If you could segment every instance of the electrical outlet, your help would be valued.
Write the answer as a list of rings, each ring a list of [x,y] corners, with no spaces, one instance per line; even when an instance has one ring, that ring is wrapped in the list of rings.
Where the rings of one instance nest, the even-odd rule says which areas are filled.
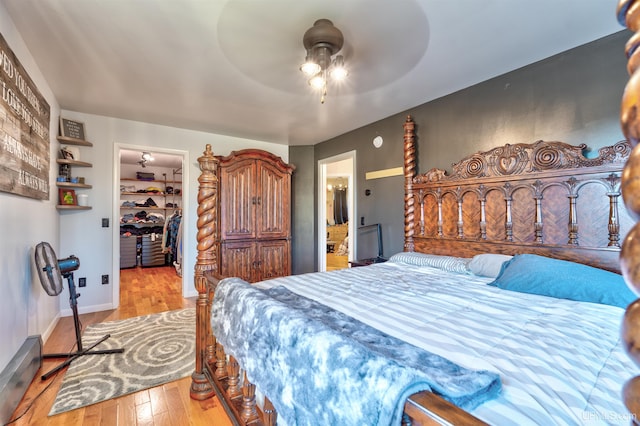
[[[78,286],[81,287],[85,287],[86,285],[86,277],[81,277],[83,278],[79,278],[78,282]]]
[[[102,282],[103,286],[105,284],[109,284],[109,275],[102,275]]]

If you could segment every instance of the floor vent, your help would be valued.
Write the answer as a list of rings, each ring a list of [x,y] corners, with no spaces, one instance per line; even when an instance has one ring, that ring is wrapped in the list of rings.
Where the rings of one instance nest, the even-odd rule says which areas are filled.
[[[42,364],[42,341],[40,336],[30,336],[25,341],[4,370],[0,374],[0,420],[1,424],[6,424],[9,420],[25,393],[37,372]]]

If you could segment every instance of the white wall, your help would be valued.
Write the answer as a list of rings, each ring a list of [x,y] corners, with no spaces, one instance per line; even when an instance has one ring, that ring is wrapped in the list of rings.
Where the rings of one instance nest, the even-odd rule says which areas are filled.
[[[119,235],[118,223],[120,211],[114,201],[119,194],[119,181],[116,181],[119,159],[114,159],[118,147],[126,146],[147,147],[151,149],[167,149],[186,152],[187,158],[183,172],[183,188],[184,275],[186,296],[197,295],[193,286],[193,275],[197,252],[196,247],[197,195],[199,170],[197,158],[202,155],[206,144],[211,144],[214,155],[228,155],[231,151],[249,148],[259,148],[273,153],[288,161],[288,146],[163,126],[63,110],[62,117],[84,122],[87,139],[94,144],[91,148],[81,147],[81,159],[93,164],[92,168],[73,169],[73,175],[81,173],[93,188],[87,192],[92,210],[66,212],[60,215],[61,251],[63,255],[76,254],[80,259],[80,267],[75,276],[87,277],[87,287],[82,288],[79,309],[81,313],[114,308],[118,303],[114,295],[114,286],[118,285],[119,257],[114,259],[114,235]],[[109,274],[111,283],[105,286],[99,282],[102,274]],[[110,228],[101,228],[101,218],[110,218]],[[60,307],[67,315],[68,305],[62,298]]]
[[[48,335],[55,324],[59,310],[58,298],[48,296],[41,287],[37,274],[32,268],[34,247],[41,241],[48,241],[57,253],[59,252],[58,213],[55,207],[57,200],[57,190],[55,184],[57,169],[55,162],[58,145],[56,139],[59,108],[49,87],[9,17],[4,7],[0,2],[0,30],[7,43],[50,106],[51,120],[50,132],[51,136],[50,200],[42,201],[0,192],[0,222],[2,226],[0,249],[0,369],[4,369],[13,356],[28,336],[38,334]]]

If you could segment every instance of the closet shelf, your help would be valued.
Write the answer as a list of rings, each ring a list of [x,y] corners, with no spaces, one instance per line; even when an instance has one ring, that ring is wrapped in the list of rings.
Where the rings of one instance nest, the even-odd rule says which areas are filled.
[[[181,208],[179,207],[160,207],[148,206],[150,207],[144,206],[133,206],[135,207],[120,206],[121,211],[122,210],[146,210],[144,211],[151,210],[178,210]]]
[[[139,179],[133,178],[122,178],[119,180],[123,181],[138,182],[147,182],[167,184],[181,184],[182,182],[183,181],[156,180]]]
[[[161,196],[165,197],[167,196],[171,196],[174,194],[167,194],[163,192],[120,192],[121,195],[130,195],[145,196],[143,195],[152,196]]]

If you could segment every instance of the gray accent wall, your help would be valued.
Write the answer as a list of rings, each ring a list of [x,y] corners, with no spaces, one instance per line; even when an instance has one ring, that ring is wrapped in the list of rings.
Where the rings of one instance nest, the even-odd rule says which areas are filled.
[[[365,181],[366,172],[401,167],[403,163],[403,122],[408,114],[416,121],[418,172],[423,173],[434,167],[450,170],[452,163],[474,153],[509,143],[532,143],[538,140],[560,141],[572,144],[585,143],[588,148],[587,156],[596,156],[598,149],[624,139],[619,125],[619,113],[622,94],[628,78],[624,46],[632,33],[625,30],[415,107],[314,146],[313,164],[301,164],[298,168],[310,168],[316,177],[317,161],[352,150],[356,150],[356,205],[353,217],[359,221],[363,216],[366,224],[382,223],[384,255],[388,256],[403,250],[403,177],[399,176]],[[316,233],[316,219],[299,224],[301,228],[294,227],[294,246],[298,235]],[[307,272],[311,262],[305,257],[314,255],[307,253],[299,259],[294,255],[294,270]],[[310,202],[302,204],[294,203],[294,216],[300,208],[308,215]],[[381,148],[375,148],[371,142],[378,135],[385,139]],[[371,195],[365,196],[365,189],[371,190]],[[293,152],[301,147],[290,147]],[[311,194],[316,197],[315,186]],[[332,107],[328,101],[325,107]]]
[[[292,230],[292,274],[298,274],[315,271],[316,267],[315,252],[316,244],[314,220],[316,216],[315,201],[316,203],[314,152],[313,146],[291,146],[289,152],[289,163],[296,166],[292,180],[292,208]]]

